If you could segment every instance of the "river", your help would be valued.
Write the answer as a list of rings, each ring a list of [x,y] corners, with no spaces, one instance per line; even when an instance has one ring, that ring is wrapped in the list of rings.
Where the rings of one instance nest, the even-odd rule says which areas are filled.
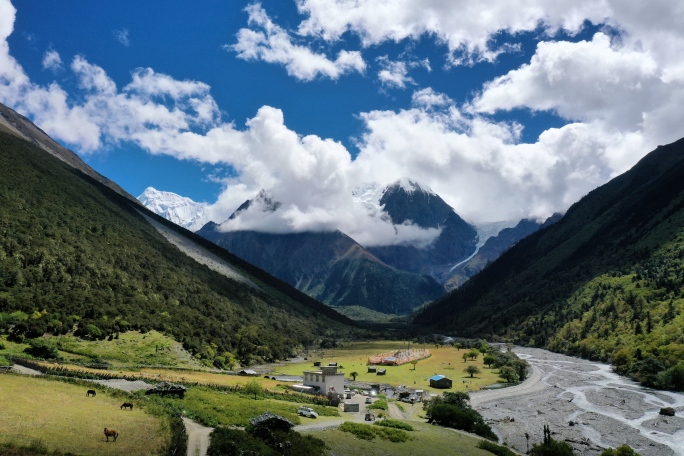
[[[513,350],[533,366],[533,372],[524,383],[516,387],[471,393],[471,403],[485,418],[506,443],[524,453],[532,444],[543,440],[543,425],[549,425],[555,440],[564,440],[571,444],[577,454],[583,456],[597,456],[605,449],[627,443],[642,456],[684,456],[684,394],[647,389],[630,380],[613,373],[609,365],[553,353],[540,349],[517,347]],[[658,414],[661,407],[673,407],[676,411],[676,417],[662,416]]]

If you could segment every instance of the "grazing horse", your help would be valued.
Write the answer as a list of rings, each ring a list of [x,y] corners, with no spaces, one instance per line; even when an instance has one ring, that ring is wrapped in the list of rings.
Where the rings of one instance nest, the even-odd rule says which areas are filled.
[[[120,408],[123,410],[123,409],[130,408],[128,409],[133,410],[133,404],[129,402],[126,402],[122,404]]]
[[[92,396],[96,396],[96,391],[91,389],[89,390],[88,390],[86,395],[87,397]]]
[[[117,431],[113,429],[109,430],[111,429],[104,428],[104,433],[108,443],[108,439],[110,436],[113,437],[113,440],[115,443],[119,435]]]

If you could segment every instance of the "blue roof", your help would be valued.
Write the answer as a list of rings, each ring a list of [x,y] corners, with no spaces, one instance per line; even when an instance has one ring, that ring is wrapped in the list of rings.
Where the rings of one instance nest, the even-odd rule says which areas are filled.
[[[437,381],[445,378],[445,376],[443,375],[436,375],[432,377],[430,377],[430,381],[431,380]]]

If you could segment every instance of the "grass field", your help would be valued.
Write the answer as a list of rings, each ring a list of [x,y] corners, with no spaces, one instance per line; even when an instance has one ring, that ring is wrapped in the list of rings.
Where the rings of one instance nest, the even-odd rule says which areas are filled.
[[[155,331],[142,334],[136,331],[121,333],[118,339],[87,341],[71,335],[46,337],[46,339],[54,342],[59,348],[59,354],[66,362],[81,363],[89,363],[95,360],[108,362],[113,366],[135,366],[140,365],[181,367],[199,369],[206,368],[183,349],[181,344],[169,337]],[[0,336],[0,343],[6,347],[0,354],[20,356],[29,356],[23,351],[30,346],[25,343],[7,342],[7,336]]]
[[[336,362],[342,366],[347,378],[351,372],[358,372],[357,381],[373,383],[387,383],[394,386],[405,385],[411,388],[421,389],[434,392],[442,392],[446,390],[430,388],[428,378],[437,374],[442,374],[453,380],[453,388],[445,391],[462,391],[477,390],[484,386],[500,382],[497,369],[489,369],[483,364],[481,355],[476,361],[463,362],[462,356],[465,351],[446,346],[439,348],[432,346],[424,347],[430,350],[432,357],[420,360],[415,367],[411,364],[405,364],[401,366],[386,366],[387,374],[382,376],[367,372],[367,360],[368,356],[406,348],[406,342],[396,341],[376,341],[372,342],[351,342],[344,347],[309,353],[308,362],[285,364],[274,369],[279,373],[290,375],[301,375],[304,370],[313,370],[313,361],[321,361],[324,366],[329,362]],[[462,371],[469,365],[475,365],[480,369],[481,373],[472,378]]]
[[[329,449],[329,453],[338,456],[355,456],[359,455],[370,456],[431,456],[443,454],[457,454],[461,456],[491,456],[492,453],[477,448],[476,446],[480,439],[462,434],[449,429],[423,423],[410,422],[415,431],[409,432],[411,439],[405,442],[395,443],[378,439],[370,441],[359,439],[350,433],[337,430],[317,431],[311,431],[310,435],[323,439]]]
[[[150,455],[159,454],[169,440],[170,436],[165,419],[147,414],[137,406],[133,411],[120,411],[122,399],[110,396],[99,390],[96,397],[86,397],[86,387],[50,380],[2,373],[0,377],[0,402],[2,409],[0,416],[0,443],[13,442],[20,446],[27,446],[39,441],[49,449],[83,455]],[[104,427],[116,429],[120,434],[116,442],[105,442]]]

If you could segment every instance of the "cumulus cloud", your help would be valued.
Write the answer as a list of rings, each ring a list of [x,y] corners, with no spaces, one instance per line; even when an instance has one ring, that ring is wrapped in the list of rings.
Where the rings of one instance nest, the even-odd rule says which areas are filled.
[[[468,63],[480,60],[493,61],[500,53],[511,49],[510,45],[497,46],[491,38],[504,30],[512,35],[522,32],[534,31],[541,28],[550,36],[560,30],[575,33],[582,29],[585,20],[595,23],[601,23],[612,13],[608,1],[581,0],[577,1],[566,0],[551,2],[540,0],[527,0],[519,2],[511,2],[507,0],[492,0],[484,2],[474,2],[466,0],[434,1],[410,0],[390,1],[360,0],[352,2],[344,0],[298,0],[299,12],[308,16],[299,26],[299,34],[318,37],[331,41],[339,40],[343,34],[349,32],[358,35],[366,47],[389,41],[398,42],[405,39],[417,39],[424,35],[433,36],[448,47],[449,59],[453,64]]]
[[[643,113],[663,105],[669,92],[661,78],[661,71],[652,56],[647,52],[612,44],[610,38],[603,33],[596,33],[591,41],[569,42],[540,42],[531,62],[486,84],[482,93],[473,103],[473,110],[489,113],[523,107],[535,110],[550,110],[567,119],[581,121],[602,120],[617,128],[624,129],[635,129],[643,120]]]
[[[125,28],[121,28],[123,29],[113,30],[113,34],[116,40],[124,46],[129,47],[130,45],[129,30]]]
[[[153,154],[165,154],[181,159],[229,166],[235,172],[223,180],[225,189],[211,208],[214,220],[223,221],[243,202],[264,189],[283,205],[276,212],[250,211],[225,225],[226,229],[257,229],[275,232],[340,229],[366,245],[401,243],[428,244],[437,233],[412,226],[393,226],[386,218],[369,216],[367,207],[352,200],[353,189],[372,181],[384,185],[406,175],[434,190],[468,220],[482,222],[529,217],[543,218],[570,205],[592,189],[633,165],[647,150],[684,134],[684,82],[680,74],[682,45],[679,11],[656,32],[657,21],[642,7],[625,8],[605,22],[623,31],[616,40],[601,32],[585,42],[541,41],[530,62],[488,82],[466,105],[458,105],[449,96],[427,87],[413,93],[411,107],[358,113],[363,129],[354,155],[335,139],[301,135],[287,126],[285,113],[275,107],[263,106],[243,126],[224,121],[209,86],[199,81],[179,80],[146,67],[134,70],[129,83],[119,88],[103,68],[78,55],[66,69],[78,84],[78,93],[69,95],[57,82],[44,86],[33,83],[10,53],[6,38],[12,33],[16,11],[7,0],[0,0],[0,100],[29,116],[48,133],[86,154],[116,144],[132,143]],[[298,7],[308,14],[298,33],[333,40],[348,31],[360,35],[367,45],[430,34],[446,43],[455,56],[490,59],[497,51],[488,39],[496,31],[516,32],[544,27],[550,35],[556,30],[579,31],[584,20],[601,21],[612,11],[612,2],[562,1],[542,6],[542,1],[476,3],[399,1],[395,2],[299,0]],[[274,24],[259,5],[248,7],[251,28],[239,31],[237,44],[229,48],[241,58],[277,62],[302,81],[324,76],[334,79],[347,72],[365,70],[360,54],[342,50],[335,61],[295,43],[296,36]],[[554,112],[568,121],[563,127],[545,130],[533,143],[521,143],[523,126],[513,121],[494,120],[492,114],[517,109]],[[651,7],[661,11],[666,3],[656,0]],[[491,15],[479,14],[486,5]]]
[[[60,56],[58,52],[52,49],[50,49],[45,52],[42,60],[42,64],[43,68],[55,72],[59,71],[63,68],[63,64]]]
[[[319,76],[337,80],[343,74],[351,72],[365,72],[366,64],[362,57],[360,52],[343,50],[339,52],[335,60],[329,59],[326,55],[314,52],[307,47],[293,43],[293,38],[288,31],[273,23],[260,4],[252,4],[246,8],[249,18],[248,24],[254,28],[242,28],[237,35],[237,43],[233,45],[227,45],[223,48],[237,53],[238,58],[246,60],[258,60],[283,65],[289,75],[304,81],[310,81]]]

